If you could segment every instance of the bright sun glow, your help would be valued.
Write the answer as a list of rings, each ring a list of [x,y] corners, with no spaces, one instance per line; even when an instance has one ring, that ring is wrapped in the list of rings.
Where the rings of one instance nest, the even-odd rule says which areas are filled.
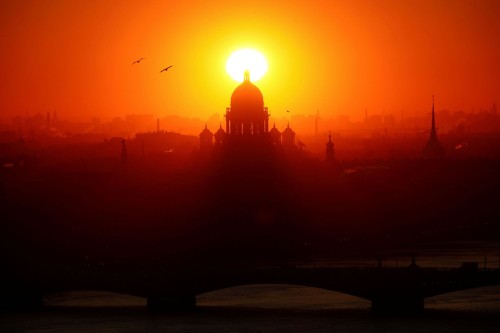
[[[226,65],[226,70],[231,77],[238,82],[242,82],[244,78],[244,74],[245,70],[249,70],[250,74],[250,80],[253,82],[258,80],[263,77],[266,72],[268,68],[267,62],[263,54],[255,50],[251,49],[241,49],[232,53],[228,59]]]

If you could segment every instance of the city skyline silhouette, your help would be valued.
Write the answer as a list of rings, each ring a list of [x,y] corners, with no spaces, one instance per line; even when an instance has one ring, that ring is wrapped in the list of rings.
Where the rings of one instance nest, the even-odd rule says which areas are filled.
[[[6,293],[4,306],[33,306],[41,304],[38,295],[67,288],[103,288],[109,291],[123,291],[146,297],[151,311],[194,307],[196,291],[210,291],[240,283],[287,281],[322,287],[321,276],[314,273],[304,281],[303,276],[315,271],[300,271],[298,263],[313,263],[320,259],[361,258],[379,261],[379,271],[366,271],[373,279],[383,272],[384,278],[367,289],[372,280],[359,280],[356,271],[335,271],[348,276],[327,287],[370,299],[375,311],[417,311],[423,309],[425,297],[451,290],[498,283],[496,275],[486,275],[478,285],[468,279],[479,267],[465,263],[444,280],[430,271],[423,271],[413,262],[407,270],[393,272],[382,268],[380,258],[421,247],[430,242],[479,238],[495,242],[498,211],[495,207],[498,159],[448,157],[438,138],[433,99],[428,141],[419,136],[419,153],[415,158],[338,159],[336,152],[344,143],[333,144],[331,133],[324,142],[321,158],[311,156],[288,123],[283,131],[269,125],[269,112],[262,93],[246,71],[244,81],[235,87],[225,114],[226,124],[213,133],[205,123],[196,141],[189,136],[161,130],[158,118],[155,132],[139,133],[132,139],[116,137],[102,143],[70,144],[45,142],[40,148],[22,140],[7,145],[14,153],[4,156],[3,175],[7,185],[5,209],[7,238],[16,239],[16,243],[8,242],[5,260],[14,266],[20,259],[28,268],[43,265],[45,269],[29,278],[24,270],[13,270],[3,283],[14,286],[14,294]],[[115,282],[111,285],[108,277],[94,278],[96,259],[115,273]],[[139,288],[133,272],[143,264],[151,277]],[[433,283],[437,278],[444,289],[415,289],[419,283]],[[69,269],[93,282],[66,277],[61,272]],[[176,278],[164,276],[158,269],[166,266]],[[20,234],[16,220],[30,226]],[[59,147],[55,154],[47,155],[47,149]],[[462,279],[458,287],[448,280]],[[48,113],[46,130],[52,127]],[[492,140],[495,132],[483,134]],[[26,299],[17,295],[26,289]],[[485,223],[477,225],[478,214]],[[269,272],[262,267],[279,267]],[[60,249],[66,249],[65,255],[57,254]],[[28,185],[33,176],[38,182]],[[393,282],[401,286],[392,290]],[[413,140],[398,136],[398,140]],[[468,202],[458,207],[457,202]]]
[[[140,298],[143,310],[165,317],[219,320],[219,314],[240,310],[231,306],[206,307],[202,301],[207,294],[221,295],[242,288],[250,300],[253,290],[271,290],[261,298],[270,299],[275,291],[307,288],[298,298],[305,301],[318,290],[356,297],[382,322],[398,316],[404,329],[414,314],[448,324],[446,316],[433,308],[436,297],[445,297],[452,312],[455,292],[470,296],[488,289],[491,314],[499,313],[500,257],[500,119],[496,113],[500,82],[500,47],[495,38],[499,27],[500,4],[489,1],[370,2],[316,1],[309,3],[262,2],[237,4],[224,0],[209,5],[197,0],[173,5],[157,1],[111,1],[100,3],[28,0],[22,3],[0,4],[0,38],[7,49],[0,56],[4,69],[0,87],[0,255],[4,269],[0,281],[0,317],[7,319],[0,329],[21,327],[7,315],[46,320],[48,311],[65,319],[67,306],[52,305],[54,299],[75,301],[71,293],[105,293]],[[489,323],[498,321],[495,316],[480,311],[464,317],[471,329],[483,315]],[[345,315],[331,306],[318,312],[335,314],[335,321]],[[310,310],[301,308],[296,317],[303,318]],[[281,300],[282,312],[289,315],[286,302]]]

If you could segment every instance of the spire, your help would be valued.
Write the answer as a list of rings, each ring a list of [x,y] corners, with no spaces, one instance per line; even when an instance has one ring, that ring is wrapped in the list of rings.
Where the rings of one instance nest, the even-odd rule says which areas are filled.
[[[326,145],[327,146],[327,150],[329,149],[333,149],[333,143],[331,139],[331,131],[329,131],[329,140]]]
[[[335,162],[335,158],[334,145],[331,139],[331,131],[329,131],[329,140],[326,144],[326,162],[330,164],[334,164]]]
[[[437,137],[435,122],[435,115],[434,96],[433,94],[432,115],[431,131],[430,134],[429,139],[423,151],[424,156],[430,158],[442,158],[444,155],[444,150],[439,141]]]
[[[250,73],[248,69],[244,71],[244,82],[250,82]]]

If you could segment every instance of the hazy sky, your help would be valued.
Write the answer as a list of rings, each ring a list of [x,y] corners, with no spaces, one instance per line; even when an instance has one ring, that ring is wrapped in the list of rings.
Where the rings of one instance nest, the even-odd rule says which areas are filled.
[[[367,108],[369,113],[399,113],[403,108],[408,114],[430,111],[432,93],[436,95],[437,108],[475,110],[500,102],[500,1],[421,0],[379,1],[250,1],[246,3],[237,1],[35,0],[0,1],[0,67],[0,117],[57,110],[60,117],[78,117],[88,119],[93,116],[107,117],[135,113],[148,113],[160,116],[175,114],[205,119],[214,113],[223,114],[236,84],[225,71],[225,62],[232,51],[245,47],[257,48],[268,58],[269,72],[257,83],[264,95],[265,102],[273,116],[285,115],[287,109],[296,113],[313,114],[318,108],[323,116],[350,115],[353,119],[360,118]],[[147,58],[137,66],[130,64],[141,56]],[[169,64],[175,66],[165,73],[158,72]]]

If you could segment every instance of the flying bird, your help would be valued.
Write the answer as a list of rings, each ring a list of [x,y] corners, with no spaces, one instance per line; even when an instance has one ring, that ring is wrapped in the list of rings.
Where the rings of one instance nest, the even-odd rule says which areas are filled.
[[[168,71],[169,68],[173,67],[173,65],[171,65],[161,70],[160,73],[164,71],[166,71],[164,72]]]
[[[289,113],[291,111],[287,110],[285,111]]]
[[[141,58],[137,60],[132,63],[132,65],[137,63],[141,63],[139,62],[141,61],[146,58]]]

